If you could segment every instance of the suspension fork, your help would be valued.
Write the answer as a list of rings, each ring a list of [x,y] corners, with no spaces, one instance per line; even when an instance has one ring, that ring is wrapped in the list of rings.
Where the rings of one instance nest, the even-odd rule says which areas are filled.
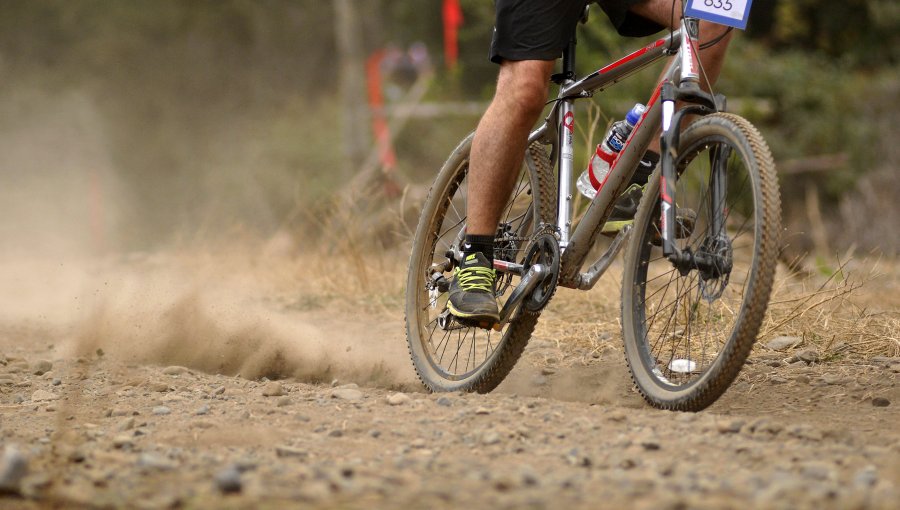
[[[731,150],[728,146],[716,146],[710,154],[710,181],[709,185],[710,193],[710,234],[713,239],[718,238],[725,230],[725,224],[727,212],[726,207],[727,187],[728,183],[727,168],[727,163]]]

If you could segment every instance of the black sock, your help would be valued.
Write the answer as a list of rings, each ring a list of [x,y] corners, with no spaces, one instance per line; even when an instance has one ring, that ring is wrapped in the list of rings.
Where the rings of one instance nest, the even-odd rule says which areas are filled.
[[[644,155],[639,164],[631,180],[630,184],[637,184],[642,186],[647,183],[651,174],[652,174],[660,160],[660,155],[653,151],[648,150]]]
[[[493,263],[494,239],[494,235],[472,235],[466,234],[463,248],[464,258],[474,253],[479,252],[487,258],[489,262]]]

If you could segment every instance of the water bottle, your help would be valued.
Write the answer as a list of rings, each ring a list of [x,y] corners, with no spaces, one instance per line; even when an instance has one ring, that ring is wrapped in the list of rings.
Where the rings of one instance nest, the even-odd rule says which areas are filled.
[[[628,113],[625,119],[614,123],[605,136],[603,142],[597,146],[595,153],[591,158],[589,166],[576,181],[576,187],[587,199],[592,200],[601,186],[618,154],[623,148],[628,137],[645,110],[645,105],[638,103]]]

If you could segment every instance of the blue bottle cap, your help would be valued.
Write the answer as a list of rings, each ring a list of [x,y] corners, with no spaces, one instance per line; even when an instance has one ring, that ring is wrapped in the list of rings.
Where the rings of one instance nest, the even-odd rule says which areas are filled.
[[[632,126],[635,126],[638,121],[643,114],[645,110],[645,105],[638,103],[629,111],[626,117],[626,122]]]

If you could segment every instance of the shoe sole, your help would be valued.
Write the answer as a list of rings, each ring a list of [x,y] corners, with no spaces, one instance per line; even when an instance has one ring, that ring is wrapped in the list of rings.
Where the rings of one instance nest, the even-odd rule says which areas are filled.
[[[490,322],[486,329],[491,327],[500,321],[500,317],[499,312],[495,314],[487,313],[471,313],[463,312],[455,308],[452,304],[448,302],[447,306],[451,314],[456,317],[469,321],[481,323],[484,322]]]
[[[633,224],[633,218],[632,220],[610,221],[606,223],[603,227],[601,231],[602,234],[615,234],[622,230],[626,226]]]

